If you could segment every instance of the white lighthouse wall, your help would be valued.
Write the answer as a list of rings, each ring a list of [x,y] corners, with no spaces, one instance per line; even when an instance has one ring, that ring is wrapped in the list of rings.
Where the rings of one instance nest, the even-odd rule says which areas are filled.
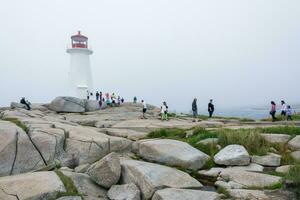
[[[89,56],[92,52],[86,49],[79,50],[81,49],[69,49],[68,53],[70,53],[70,71],[69,75],[70,83],[70,95],[73,96],[80,98],[86,98],[87,96],[87,90],[91,92],[93,92],[93,83],[90,64]]]

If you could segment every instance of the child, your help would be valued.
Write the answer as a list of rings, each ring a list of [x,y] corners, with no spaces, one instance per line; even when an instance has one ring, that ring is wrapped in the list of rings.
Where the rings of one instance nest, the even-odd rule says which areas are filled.
[[[168,107],[166,102],[163,102],[163,105],[161,107],[161,120],[168,120]]]
[[[287,107],[286,113],[287,115],[287,119],[288,121],[291,120],[292,122],[292,113],[293,115],[291,107],[289,104]]]

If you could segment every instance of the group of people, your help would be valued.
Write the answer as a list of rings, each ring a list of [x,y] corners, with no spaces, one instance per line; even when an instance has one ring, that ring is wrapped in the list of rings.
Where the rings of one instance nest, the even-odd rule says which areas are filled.
[[[282,119],[286,119],[287,121],[291,120],[292,121],[293,110],[292,110],[291,106],[286,104],[284,100],[282,100],[281,103],[281,114],[280,114]],[[273,122],[277,120],[276,113],[276,103],[273,101],[271,101],[271,109],[270,114],[272,118],[272,120]]]
[[[193,118],[196,118],[198,114],[197,98],[194,98],[193,102],[192,103],[192,108]],[[214,112],[215,108],[213,102],[213,101],[211,98],[208,104],[208,108],[209,118],[211,118]]]
[[[100,92],[97,91],[95,94],[96,101],[100,102],[99,103],[99,107],[102,108],[102,107],[104,104],[104,103],[108,106],[112,106],[110,107],[116,106],[120,106],[123,102],[124,104],[124,98],[116,95],[115,93],[110,94],[108,93],[103,94],[100,90]],[[90,98],[89,93],[92,97],[94,95],[88,91],[87,92],[88,94],[87,98],[88,100]]]
[[[161,120],[163,121],[164,120],[168,120],[168,106],[165,100],[162,104],[160,111]],[[147,105],[145,101],[143,100],[141,100],[142,106],[143,107],[142,112],[142,117],[140,118],[144,119],[148,119],[146,117],[147,108]],[[133,102],[134,104],[137,103],[137,97],[134,97]]]

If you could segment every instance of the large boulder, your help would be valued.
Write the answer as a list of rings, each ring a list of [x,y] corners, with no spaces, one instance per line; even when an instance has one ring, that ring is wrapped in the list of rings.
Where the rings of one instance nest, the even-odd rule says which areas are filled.
[[[15,102],[11,102],[10,107],[12,109],[20,108],[23,109],[27,109],[26,105],[24,104],[19,103]]]
[[[109,190],[107,194],[108,198],[112,200],[140,200],[140,192],[138,188],[135,184],[131,183],[130,184],[118,185],[113,185]]]
[[[292,158],[297,162],[300,162],[300,151],[295,151],[291,153]]]
[[[267,154],[269,155],[261,156],[252,156],[252,159],[251,159],[253,163],[256,163],[264,166],[268,166],[275,167],[280,166],[281,160],[281,155],[276,154],[272,153]]]
[[[260,135],[268,142],[272,144],[286,144],[291,138],[291,136],[286,134],[277,134],[265,133]]]
[[[288,173],[291,167],[293,167],[293,165],[282,165],[284,166],[277,167],[275,170],[276,172],[284,174]]]
[[[237,189],[229,189],[228,192],[230,196],[236,199],[243,199],[248,200],[252,199],[259,200],[271,200],[264,192],[264,191],[257,190],[253,190]]]
[[[214,192],[197,190],[184,189],[166,188],[168,189],[159,190],[153,195],[152,200],[219,200],[220,198],[218,193]]]
[[[134,183],[140,188],[142,197],[143,199],[147,199],[151,198],[155,191],[163,187],[180,188],[184,189],[185,188],[193,188],[198,189],[202,187],[202,184],[188,174],[182,171],[180,171],[174,168],[146,162],[133,160],[121,160],[122,171],[122,175],[121,182],[126,184],[127,183]]]
[[[288,142],[288,147],[292,149],[293,150],[300,150],[300,135],[297,135],[297,136],[293,138],[293,139]]]
[[[57,97],[50,103],[49,108],[49,109],[57,112],[63,112],[78,113],[85,112],[86,101],[85,100],[73,97]]]
[[[271,175],[259,173],[232,169],[226,169],[221,172],[220,177],[227,181],[232,181],[241,185],[246,189],[249,188],[268,188],[272,187],[281,183],[282,179],[283,178]]]
[[[107,190],[101,187],[91,180],[89,176],[87,174],[70,172],[68,171],[61,171],[64,175],[68,177],[73,181],[74,185],[77,189],[80,194],[82,194],[84,200],[107,200]]]
[[[45,163],[38,149],[34,146],[29,137],[25,131],[19,127],[12,123],[7,121],[0,121],[0,176],[10,175],[15,174],[23,173],[36,170],[45,167]]]
[[[204,153],[193,147],[187,143],[175,140],[165,139],[160,139],[156,140],[145,140],[144,142],[140,141],[138,149],[138,154],[146,160],[153,161],[171,166],[186,168],[190,169],[195,170],[202,168],[209,159],[210,157]]]
[[[219,151],[214,157],[214,161],[216,164],[230,166],[238,166],[249,165],[250,161],[250,157],[247,151],[243,146],[239,145],[229,145]]]
[[[119,158],[116,153],[110,153],[110,154],[106,156],[99,161],[90,166],[88,170],[87,169],[87,173],[91,178],[91,179],[101,186],[108,188],[115,184],[119,181],[121,174],[121,167]]]
[[[9,176],[0,178],[0,199],[7,200],[18,200],[41,199],[46,200],[55,199],[56,195],[60,192],[67,192],[63,184],[57,175],[53,172],[37,172],[35,173],[27,173],[19,175]]]
[[[87,112],[91,112],[96,111],[100,109],[99,102],[95,100],[86,100],[85,111]]]

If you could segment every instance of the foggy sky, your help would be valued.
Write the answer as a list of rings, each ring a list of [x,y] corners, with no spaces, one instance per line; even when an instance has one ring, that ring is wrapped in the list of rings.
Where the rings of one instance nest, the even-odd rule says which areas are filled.
[[[12,101],[18,101],[23,95],[33,102],[48,102],[58,95],[67,95],[69,59],[66,49],[70,42],[70,37],[79,30],[89,38],[89,42],[95,54],[90,56],[95,90],[115,92],[131,100],[134,95],[144,99],[149,103],[158,105],[165,99],[173,110],[189,110],[194,97],[199,98],[199,106],[205,106],[211,97],[219,107],[269,104],[270,99],[279,102],[282,98],[291,103],[300,102],[299,84],[300,64],[300,0],[228,0],[224,1],[190,0],[147,0],[95,0],[91,1],[61,0],[42,1],[38,0],[29,0],[23,1],[11,0],[2,2],[0,8],[0,36],[1,40],[0,57],[1,78],[0,83],[0,106],[7,106]]]

